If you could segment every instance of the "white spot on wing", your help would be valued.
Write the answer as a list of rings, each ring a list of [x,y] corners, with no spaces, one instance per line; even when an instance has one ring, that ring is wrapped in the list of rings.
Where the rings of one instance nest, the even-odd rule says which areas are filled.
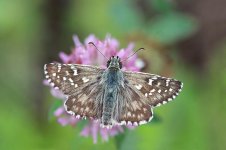
[[[58,72],[62,71],[61,70],[61,64],[58,64]]]
[[[157,78],[157,76],[152,77],[153,80],[156,80]]]
[[[90,80],[88,78],[84,77],[82,79],[84,83],[88,82]]]
[[[122,121],[121,120],[120,125],[126,125],[126,121]]]
[[[77,73],[77,69],[73,69],[74,73],[73,75],[79,75]]]
[[[138,84],[139,85],[135,85],[135,86],[139,91],[142,87],[142,85]]]
[[[74,116],[76,114],[72,111],[68,111],[66,112]]]
[[[73,83],[73,81],[70,77],[68,80],[72,83]]]
[[[168,101],[172,101],[172,98],[168,98]]]
[[[161,106],[161,103],[159,103],[155,106]]]
[[[139,122],[139,125],[146,124],[148,122],[144,120],[143,120]]]
[[[128,125],[132,125],[132,122],[130,121],[127,122]]]
[[[138,123],[136,122],[133,123],[134,126],[138,126]]]
[[[127,115],[129,118],[131,116],[131,112],[128,112]]]
[[[166,86],[169,86],[170,79],[167,79],[166,82]]]
[[[149,83],[147,84],[152,85],[152,82],[155,80],[149,79]]]
[[[67,76],[70,75],[68,71],[66,71],[66,74]]]
[[[44,65],[44,70],[48,69],[47,68],[47,64]]]
[[[153,89],[150,91],[151,93],[155,92],[155,89]]]
[[[163,101],[163,104],[166,104],[167,102],[168,101]]]

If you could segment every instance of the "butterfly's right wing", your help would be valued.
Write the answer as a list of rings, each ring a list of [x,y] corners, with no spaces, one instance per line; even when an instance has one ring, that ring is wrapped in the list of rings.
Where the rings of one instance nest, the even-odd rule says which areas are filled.
[[[100,68],[94,66],[74,64],[69,64],[49,63],[51,64],[46,64],[44,67],[45,76],[48,81],[50,85],[56,89],[58,89],[64,94],[68,97],[65,103],[66,111],[69,113],[78,117],[87,117],[95,119],[99,119],[101,115],[101,110],[99,109],[102,104],[100,91],[102,87],[100,82],[101,76],[104,70]]]
[[[181,82],[174,79],[162,77],[154,74],[151,74],[139,72],[129,72],[125,71],[124,74],[125,83],[124,88],[120,93],[119,100],[119,115],[117,116],[120,116],[118,120],[121,124],[131,124],[135,125],[142,124],[146,123],[151,120],[153,116],[152,107],[158,106],[162,104],[164,104],[170,101],[176,97],[181,90],[182,86]]]
[[[143,94],[137,92],[137,91],[134,87],[129,85],[130,84],[125,84],[123,89],[120,92],[119,90],[118,98],[118,102],[116,106],[115,112],[117,112],[117,114],[116,121],[121,125],[133,125],[137,126],[138,125],[144,124],[152,120],[153,116],[153,112],[152,109],[145,100],[145,98]]]
[[[124,74],[125,78],[128,82],[128,85],[132,87],[134,87],[135,92],[140,94],[144,96],[146,102],[152,107],[159,106],[162,104],[164,104],[176,98],[180,92],[183,86],[183,83],[175,79],[163,77],[155,74],[152,74],[140,72],[131,72],[125,71]]]

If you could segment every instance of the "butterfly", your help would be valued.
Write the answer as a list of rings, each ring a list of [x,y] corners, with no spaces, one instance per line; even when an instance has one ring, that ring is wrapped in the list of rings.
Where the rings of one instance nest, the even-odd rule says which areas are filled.
[[[180,92],[183,86],[182,82],[171,78],[162,77],[158,75],[140,72],[122,71],[122,62],[118,56],[112,56],[107,62],[107,69],[103,69],[95,66],[78,64],[68,64],[52,63],[44,65],[44,69],[45,77],[51,86],[60,91],[67,96],[67,98],[64,104],[67,113],[73,115],[77,118],[88,118],[96,120],[100,122],[100,126],[109,128],[115,125],[133,125],[135,126],[147,123],[153,119],[153,108],[166,103],[174,99]]]

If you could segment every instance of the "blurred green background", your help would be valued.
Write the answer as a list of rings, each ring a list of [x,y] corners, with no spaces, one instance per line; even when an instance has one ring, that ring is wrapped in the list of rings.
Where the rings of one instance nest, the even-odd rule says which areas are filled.
[[[120,149],[131,150],[135,149],[142,150],[148,149],[155,150],[222,150],[226,148],[226,59],[226,2],[222,0],[208,0],[204,1],[190,0],[116,0],[112,1],[62,0],[0,0],[0,129],[0,150],[17,149],[42,149],[46,150],[77,149],[106,149],[111,150]],[[155,109],[158,120],[139,127],[122,135],[116,138],[110,138],[109,142],[102,143],[100,138],[97,144],[93,144],[91,137],[85,138],[78,135],[81,129],[68,126],[63,127],[57,123],[55,119],[49,119],[49,109],[56,99],[49,93],[49,88],[43,85],[43,64],[59,59],[57,54],[61,51],[69,53],[73,46],[72,35],[77,34],[82,41],[91,33],[102,39],[109,33],[120,41],[121,47],[125,47],[130,41],[135,42],[136,48],[143,47],[147,49],[138,54],[147,64],[143,71],[172,77],[184,81],[184,89],[177,99],[173,102]],[[116,142],[118,138],[121,142]]]

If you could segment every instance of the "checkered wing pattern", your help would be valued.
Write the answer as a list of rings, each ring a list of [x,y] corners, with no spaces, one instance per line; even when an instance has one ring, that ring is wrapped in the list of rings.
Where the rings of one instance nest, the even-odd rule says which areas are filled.
[[[139,72],[129,72],[125,71],[124,74],[125,81],[126,85],[125,89],[121,94],[121,104],[124,109],[121,110],[119,121],[122,124],[128,124],[137,125],[146,123],[150,121],[153,117],[153,113],[152,108],[156,106],[159,106],[168,102],[172,100],[178,95],[181,90],[183,85],[182,82],[178,81],[174,79],[158,76],[158,75]]]
[[[83,117],[83,118],[87,117],[95,119],[100,117],[101,113],[101,109],[97,106],[100,106],[101,100],[101,96],[99,92],[100,91],[101,91],[102,86],[100,85],[100,81],[101,75],[104,70],[97,67],[86,65],[69,64],[49,63],[51,64],[46,64],[44,67],[45,76],[51,86],[63,92],[67,97],[65,104],[66,111],[71,114],[76,116],[78,118]]]

